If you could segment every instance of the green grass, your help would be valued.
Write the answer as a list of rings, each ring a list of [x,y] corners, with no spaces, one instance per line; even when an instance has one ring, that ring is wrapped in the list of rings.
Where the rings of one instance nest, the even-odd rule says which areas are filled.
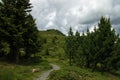
[[[51,68],[51,65],[50,67],[49,63],[53,63],[58,65],[62,68],[60,70],[51,72],[51,73],[48,80],[120,80],[120,77],[106,72],[105,73],[97,72],[99,71],[93,72],[90,69],[82,68],[75,66],[70,66],[68,65],[68,61],[66,57],[65,56],[64,46],[65,40],[65,36],[60,33],[59,31],[53,30],[49,30],[47,31],[40,31],[40,36],[46,39],[46,43],[44,44],[42,50],[41,48],[41,52],[36,56],[42,56],[42,58],[43,59],[39,60],[41,58],[35,59],[37,60],[32,59],[27,61],[26,60],[22,61],[21,65],[14,64],[1,61],[0,64],[0,80],[32,80],[37,77],[39,77],[42,72]],[[35,73],[32,73],[32,69],[34,68],[40,68],[40,71]],[[55,43],[53,43],[53,39],[56,37],[58,38],[55,41]],[[46,55],[46,49],[48,49],[49,55]],[[117,71],[118,74],[120,74],[120,71]]]
[[[65,40],[65,36],[61,34],[55,30],[50,30],[46,31],[40,31],[40,35],[48,41],[44,44],[43,49],[41,53],[41,55],[42,53],[45,57],[43,57],[51,63],[53,63],[58,65],[62,68],[61,69],[57,71],[53,71],[50,75],[48,80],[120,80],[120,77],[106,72],[103,73],[98,71],[94,72],[92,72],[92,70],[84,68],[82,68],[75,66],[70,66],[68,65],[68,61],[66,57],[65,56],[64,46]],[[53,37],[57,37],[56,44],[52,43],[52,40],[55,38]],[[48,49],[49,53],[49,55],[47,56],[45,54],[45,50]],[[120,73],[119,70],[118,73]]]
[[[0,62],[0,80],[32,80],[37,77],[39,77],[41,73],[45,70],[51,69],[51,67],[47,61],[43,60],[42,61],[38,63],[31,65],[33,64],[27,65],[29,64],[25,65],[26,64],[22,65],[19,65],[11,63],[3,62],[4,61]],[[33,69],[35,68],[39,68],[41,70],[38,72],[33,73],[32,70]]]
[[[39,77],[42,72],[51,68],[51,66],[50,66],[48,61],[46,61],[46,58],[40,60],[38,59],[40,59],[39,56],[44,56],[46,57],[45,52],[47,48],[51,57],[59,57],[59,58],[63,56],[64,56],[64,48],[63,50],[64,44],[64,40],[65,36],[60,32],[56,30],[48,30],[46,31],[41,31],[39,32],[40,36],[41,37],[45,39],[46,39],[46,43],[44,45],[43,43],[43,48],[42,48],[40,53],[37,54],[37,58],[38,57],[35,61],[34,58],[26,61],[26,60],[21,61],[19,65],[7,62],[1,61],[0,59],[0,80],[32,80],[37,77]],[[32,73],[32,69],[34,68],[40,68],[40,71],[35,73]],[[55,43],[53,43],[53,39],[56,38]]]
[[[97,71],[93,72],[92,71],[91,69],[76,67],[78,66],[70,66],[68,65],[68,61],[66,60],[62,60],[50,58],[48,58],[49,61],[60,66],[62,68],[60,70],[51,72],[50,76],[49,74],[49,79],[47,80],[120,80],[120,77],[116,75],[114,75],[110,73],[104,72],[105,73]]]
[[[120,80],[120,78],[111,74],[107,73],[93,72],[89,71],[91,70],[86,69],[82,69],[74,66],[70,67],[65,66],[67,67],[57,71],[53,71],[50,75],[48,80]]]
[[[41,31],[39,32],[40,36],[46,40],[46,43],[44,44],[40,54],[43,56],[44,56],[47,54],[45,53],[47,48],[48,51],[50,56],[54,58],[57,58],[55,57],[59,58],[63,57],[65,53],[64,50],[65,36],[66,35],[64,35],[60,32],[56,30],[49,30],[45,31]]]

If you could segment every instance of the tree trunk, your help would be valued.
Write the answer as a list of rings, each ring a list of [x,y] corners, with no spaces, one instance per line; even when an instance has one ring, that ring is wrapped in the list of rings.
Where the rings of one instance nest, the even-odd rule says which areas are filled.
[[[19,50],[17,48],[16,53],[16,62],[18,65],[19,61]]]
[[[95,69],[97,68],[97,62],[94,62],[92,68],[93,66],[92,72],[96,70]]]
[[[7,59],[12,62],[16,61],[15,60],[15,55],[14,48],[11,44],[10,48],[10,52],[7,56]]]
[[[87,59],[86,63],[86,67],[89,68],[90,68],[90,62],[89,57],[90,56],[86,57],[86,61]]]
[[[70,52],[70,56],[68,57],[70,57],[69,61],[69,65],[72,66],[72,54]]]

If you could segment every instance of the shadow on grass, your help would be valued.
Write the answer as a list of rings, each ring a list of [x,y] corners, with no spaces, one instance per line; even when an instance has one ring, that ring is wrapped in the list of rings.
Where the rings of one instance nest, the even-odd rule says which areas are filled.
[[[39,57],[31,57],[27,59],[21,59],[19,63],[21,65],[36,65],[40,63],[40,62],[44,62],[43,61],[41,58],[42,57],[37,56]]]
[[[19,62],[20,63],[17,63],[17,65],[30,66],[39,65],[39,64],[44,62],[47,63],[49,62],[47,60],[43,60],[40,56],[35,56],[37,57],[32,57],[28,58],[24,59],[26,58],[21,58]],[[6,58],[0,58],[0,61],[3,62],[10,64],[16,64],[14,61],[7,60]]]

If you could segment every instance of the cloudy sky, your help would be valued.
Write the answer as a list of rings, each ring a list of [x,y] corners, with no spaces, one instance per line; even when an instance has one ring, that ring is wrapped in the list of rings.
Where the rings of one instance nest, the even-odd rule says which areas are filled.
[[[68,32],[70,26],[72,27],[74,31],[78,30],[78,31],[82,32],[86,30],[86,28],[90,28],[90,30],[92,30],[94,25],[98,26],[97,25],[97,24],[101,16],[110,17],[111,19],[112,24],[115,29],[120,32],[120,0],[30,0],[33,6],[33,9],[32,14],[36,20],[37,25],[39,30],[53,29],[57,29],[61,31],[65,34]]]

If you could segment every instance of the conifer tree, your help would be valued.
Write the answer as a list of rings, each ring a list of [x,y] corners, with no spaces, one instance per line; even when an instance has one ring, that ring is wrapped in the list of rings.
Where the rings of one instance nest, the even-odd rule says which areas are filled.
[[[111,26],[110,19],[107,19],[103,17],[100,19],[100,23],[97,25],[99,26],[98,31],[98,42],[97,40],[99,48],[99,52],[98,56],[99,54],[98,58],[100,58],[100,62],[102,65],[103,70],[109,67],[107,63],[108,63],[108,59],[113,57],[111,57],[111,54],[113,50],[113,47],[116,39],[115,38],[116,34],[115,36],[115,31],[113,30],[111,30]]]
[[[90,32],[88,28],[86,34],[83,33],[81,37],[79,33],[78,30],[74,36],[72,30],[70,27],[69,33],[66,39],[66,52],[69,57],[70,65],[75,64],[79,65],[77,66],[92,68],[93,70],[93,71],[99,67],[100,69],[104,71],[107,70],[112,70],[119,69],[120,65],[120,39],[118,34],[117,36],[114,29],[112,29],[111,23],[109,18],[101,17],[100,22],[98,24],[98,28],[95,27],[93,32]]]
[[[73,38],[74,40],[73,35],[72,28],[70,26],[70,29],[68,33],[68,35],[65,42],[66,46],[65,51],[69,58],[69,65],[72,66],[73,62],[73,57],[74,49],[73,43],[74,44],[73,40],[74,42]]]
[[[27,56],[28,54],[29,56],[33,53],[35,53],[39,51],[39,47],[40,47],[39,43],[40,43],[38,39],[38,31],[36,27],[35,21],[31,15],[30,13],[31,11],[32,6],[31,5],[29,0],[2,0],[0,3],[0,34],[3,34],[0,36],[1,40],[3,40],[8,43],[10,48],[10,53],[6,56],[17,63],[19,62],[19,59],[21,55],[20,50],[23,49]]]

